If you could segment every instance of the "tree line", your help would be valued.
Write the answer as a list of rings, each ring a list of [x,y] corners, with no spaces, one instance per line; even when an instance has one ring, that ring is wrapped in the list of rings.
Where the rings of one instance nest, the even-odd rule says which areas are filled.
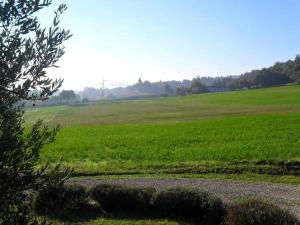
[[[183,95],[196,94],[208,92],[212,92],[229,91],[245,89],[269,87],[288,84],[289,83],[300,83],[300,57],[298,54],[294,60],[289,60],[285,62],[278,62],[269,67],[251,71],[240,75],[219,76],[213,77],[208,76],[202,77],[196,77],[191,80],[155,82],[143,81],[140,78],[137,83],[128,87],[129,89],[143,93],[143,92],[156,94],[160,94],[164,96],[175,95]]]
[[[46,101],[38,102],[38,106],[55,105],[82,104],[91,101],[103,99],[120,99],[124,98],[129,99],[136,97],[173,96],[180,96],[210,92],[218,92],[231,91],[245,89],[270,87],[274,86],[283,85],[290,83],[300,83],[300,56],[296,56],[295,60],[289,60],[285,62],[278,62],[270,67],[257,70],[253,70],[240,75],[233,75],[212,77],[208,76],[196,77],[190,80],[186,79],[181,81],[171,80],[173,81],[165,81],[151,82],[146,80],[144,81],[140,77],[137,82],[137,83],[123,88],[103,89],[104,90],[91,87],[86,87],[81,91],[77,93],[72,90],[63,90],[57,94],[52,96]],[[31,105],[30,101],[27,105]]]

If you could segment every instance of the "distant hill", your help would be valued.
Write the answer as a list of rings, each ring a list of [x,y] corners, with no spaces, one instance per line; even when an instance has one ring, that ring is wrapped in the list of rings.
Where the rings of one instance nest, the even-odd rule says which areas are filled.
[[[189,88],[195,79],[208,87],[208,91],[213,92],[236,90],[254,88],[269,87],[282,85],[290,83],[300,82],[300,56],[296,56],[294,60],[289,60],[285,62],[277,62],[272,66],[265,68],[250,71],[240,75],[216,76],[218,77],[204,76],[199,76],[191,80],[186,80],[178,81],[174,80],[170,81],[160,81],[156,82],[144,81],[140,78],[136,84],[121,89],[119,88],[111,89],[106,90],[107,96],[111,95],[117,98],[122,97],[127,97],[141,95],[160,95],[166,93],[166,86],[172,90],[175,96],[175,90],[178,88]],[[127,94],[126,96],[122,95],[122,92]]]
[[[181,81],[176,80],[151,82],[146,80],[144,81],[140,77],[136,83],[125,87],[121,87],[110,89],[98,89],[91,87],[86,87],[77,94],[81,97],[76,98],[76,102],[85,101],[83,102],[105,99],[140,99],[158,96],[170,96],[183,95],[198,94],[208,92],[219,92],[266,87],[278,86],[290,83],[300,83],[300,56],[296,56],[294,60],[289,60],[285,62],[278,62],[271,66],[266,68],[258,69],[238,75],[218,76],[214,77],[208,76],[198,76],[190,80],[185,79]],[[53,98],[46,102],[39,104],[42,105],[59,105],[64,101],[60,101],[55,95]]]

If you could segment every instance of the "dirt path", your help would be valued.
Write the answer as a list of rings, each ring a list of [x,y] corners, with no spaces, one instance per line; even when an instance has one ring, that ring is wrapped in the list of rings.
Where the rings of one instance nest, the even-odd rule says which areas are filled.
[[[116,179],[108,180],[88,178],[80,179],[71,182],[89,187],[99,184],[107,183],[112,184],[118,184],[130,186],[135,186],[154,187],[159,190],[160,189],[172,187],[189,187],[200,188],[216,195],[223,199],[227,204],[242,197],[257,197],[271,200],[279,204],[283,207],[288,209],[300,218],[300,186],[283,184],[272,184],[268,183],[252,184],[232,181],[228,181],[197,179],[179,179],[169,178],[165,179],[157,178],[138,178]]]

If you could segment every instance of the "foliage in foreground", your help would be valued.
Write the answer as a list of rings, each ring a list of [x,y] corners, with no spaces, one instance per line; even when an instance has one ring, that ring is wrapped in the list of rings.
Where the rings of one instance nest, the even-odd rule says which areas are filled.
[[[157,191],[153,188],[136,188],[117,185],[104,184],[93,187],[90,191],[88,196],[84,187],[78,186],[53,187],[39,194],[35,203],[35,206],[39,213],[54,218],[59,218],[63,221],[71,218],[73,223],[86,217],[90,212],[89,219],[96,219],[94,224],[127,224],[145,224],[153,224],[144,222],[138,223],[136,219],[143,221],[142,218],[172,218],[187,221],[192,224],[203,224],[219,225],[223,224],[230,225],[299,225],[297,218],[274,204],[259,200],[252,199],[234,203],[228,207],[219,199],[208,193],[198,189],[184,188],[173,188]],[[100,204],[91,204],[90,197]],[[119,218],[119,221],[110,219],[108,218]],[[108,215],[105,211],[109,212]]]
[[[50,129],[39,120],[34,124],[31,130],[28,134],[24,131],[23,119],[24,105],[20,103],[25,99],[28,100],[45,99],[52,95],[62,85],[62,80],[53,80],[48,77],[46,73],[46,68],[56,67],[56,62],[63,56],[64,52],[63,42],[70,37],[69,31],[59,28],[61,14],[66,10],[66,5],[62,4],[55,13],[54,19],[52,24],[48,30],[41,27],[37,16],[37,12],[51,5],[52,1],[48,0],[41,1],[23,0],[11,0],[7,1],[0,1],[0,203],[0,225],[20,225],[37,224],[39,222],[32,213],[32,209],[30,206],[30,192],[33,190],[40,190],[46,187],[51,183],[64,180],[64,175],[69,176],[69,170],[58,175],[59,170],[53,170],[49,177],[47,165],[38,171],[36,168],[39,158],[41,148],[46,144],[53,141],[58,128]]]
[[[100,204],[105,210],[110,211],[120,210],[121,211],[142,211],[146,210],[150,208],[150,201],[155,191],[155,188],[135,188],[123,186],[103,184],[104,185],[99,185],[95,187],[90,190],[90,194],[93,199],[100,203]]]
[[[70,213],[74,211],[87,204],[87,193],[84,187],[78,186],[51,186],[43,190],[38,193],[34,201],[34,207],[36,211],[40,214],[51,215],[62,215],[66,213]]]
[[[244,201],[231,205],[228,210],[227,221],[226,221],[228,225],[299,225],[299,221],[292,215],[288,212],[273,204],[259,200],[252,199]]]
[[[224,205],[222,201],[218,198],[208,193],[198,189],[176,188],[173,188],[165,190],[156,193],[152,200],[153,208],[160,212],[163,212],[168,215],[178,216],[182,216],[188,218],[193,218],[205,221],[214,224],[220,224],[226,214]]]

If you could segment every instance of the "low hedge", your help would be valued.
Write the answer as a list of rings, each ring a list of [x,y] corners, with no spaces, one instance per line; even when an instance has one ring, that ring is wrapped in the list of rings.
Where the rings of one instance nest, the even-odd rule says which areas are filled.
[[[54,215],[62,215],[78,209],[87,203],[87,193],[85,188],[80,186],[51,186],[46,189],[39,192],[36,197],[34,201],[34,207],[37,213],[41,214]]]
[[[211,224],[220,224],[223,220],[226,213],[225,207],[222,201],[218,198],[208,193],[198,189],[176,188],[172,188],[170,189],[164,190],[156,193],[153,198],[152,201],[153,206],[157,211],[162,212],[170,216],[180,216],[189,218],[193,218],[209,222]]]
[[[273,204],[260,200],[253,199],[249,199],[234,204],[228,208],[228,213],[226,221],[226,225],[298,225],[300,224],[296,217],[292,215],[288,212]]]
[[[95,187],[90,190],[90,196],[102,206],[104,210],[111,211],[115,210],[120,211],[142,211],[146,210],[150,208],[150,201],[155,191],[155,188],[134,188],[125,186],[113,185],[103,184]]]
[[[224,224],[229,225],[300,225],[296,217],[292,215],[288,212],[273,204],[264,201],[253,199],[249,199],[235,203],[227,208],[220,199],[208,193],[198,189],[178,188],[172,188],[156,192],[155,188],[137,188],[115,185],[103,184],[94,187],[87,193],[85,188],[80,186],[52,186],[38,193],[34,201],[34,207],[37,213],[45,215],[62,216],[66,215],[72,212],[78,213],[78,209],[83,210],[87,205],[89,197],[90,197],[100,204],[103,209],[107,211],[139,212],[144,211],[152,211],[151,214],[163,215],[168,217],[187,218],[185,219],[200,221],[205,224],[216,225]]]

